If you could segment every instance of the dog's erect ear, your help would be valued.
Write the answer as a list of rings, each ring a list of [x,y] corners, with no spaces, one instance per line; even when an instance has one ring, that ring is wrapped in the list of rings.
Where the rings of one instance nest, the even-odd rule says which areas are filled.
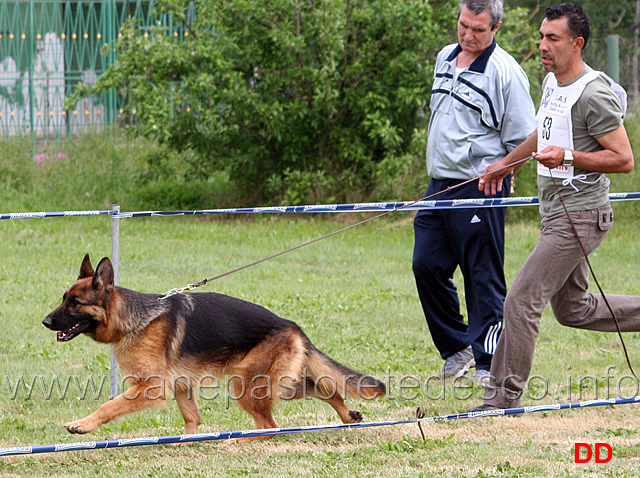
[[[94,274],[94,270],[91,263],[90,258],[88,252],[84,257],[81,267],[80,272],[78,279],[82,279],[88,277],[92,277]]]
[[[95,275],[93,277],[93,287],[97,289],[100,288],[106,288],[114,285],[114,272],[112,264],[108,257],[104,257],[100,262],[97,267]]]

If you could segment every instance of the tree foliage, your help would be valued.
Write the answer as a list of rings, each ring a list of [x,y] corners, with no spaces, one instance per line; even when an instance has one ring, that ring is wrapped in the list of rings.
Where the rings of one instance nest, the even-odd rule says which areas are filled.
[[[424,171],[425,130],[435,57],[441,47],[456,40],[457,1],[447,0],[194,0],[161,0],[154,5],[160,13],[172,13],[175,20],[185,22],[189,33],[182,40],[166,34],[160,24],[146,36],[134,20],[125,23],[116,46],[119,58],[95,86],[81,86],[75,97],[113,89],[127,96],[137,130],[165,145],[169,151],[180,152],[191,173],[201,178],[223,169],[248,201],[279,198],[287,202],[349,200],[351,193],[374,192],[366,198],[396,199],[398,179],[421,184],[411,195],[419,194],[427,175],[418,178],[415,170]],[[517,50],[523,61],[533,61],[531,52],[537,36],[525,10],[514,10],[499,33],[499,40],[508,51]]]
[[[387,1],[383,0],[196,0],[194,18],[186,19],[187,1],[167,0],[156,6],[189,23],[189,34],[183,41],[164,34],[160,26],[146,39],[134,21],[127,22],[117,43],[118,61],[93,88],[86,87],[79,94],[114,88],[127,93],[143,132],[178,151],[189,150],[200,175],[214,169],[227,169],[232,180],[246,191],[261,194],[268,188],[272,194],[287,192],[289,182],[323,183],[319,179],[347,186],[356,177],[364,188],[375,175],[375,166],[386,158],[406,155],[416,140],[416,126],[430,93],[432,70],[442,25],[434,16],[434,9],[428,0]]]

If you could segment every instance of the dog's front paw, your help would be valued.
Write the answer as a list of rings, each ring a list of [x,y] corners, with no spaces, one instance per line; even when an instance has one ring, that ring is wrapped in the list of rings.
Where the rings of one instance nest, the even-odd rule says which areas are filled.
[[[88,433],[96,429],[96,426],[91,426],[89,422],[85,419],[81,419],[73,422],[68,423],[64,425],[68,432],[74,434],[83,434]]]
[[[362,421],[363,420],[363,416],[361,412],[359,411],[349,410],[349,414],[351,421],[350,423],[358,423]]]

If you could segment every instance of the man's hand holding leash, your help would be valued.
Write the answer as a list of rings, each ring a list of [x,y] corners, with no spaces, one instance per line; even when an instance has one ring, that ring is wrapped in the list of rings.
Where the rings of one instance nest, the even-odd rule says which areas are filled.
[[[494,195],[502,190],[502,180],[508,175],[517,173],[535,153],[530,153],[537,148],[537,131],[534,131],[527,139],[501,160],[494,163],[486,168],[480,177],[478,184],[478,189],[486,195]]]

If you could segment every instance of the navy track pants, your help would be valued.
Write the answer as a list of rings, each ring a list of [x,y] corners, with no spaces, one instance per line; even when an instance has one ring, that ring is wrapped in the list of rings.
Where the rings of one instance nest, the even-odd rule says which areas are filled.
[[[444,359],[471,345],[476,362],[476,368],[488,370],[502,327],[503,310],[506,288],[504,273],[504,231],[506,208],[500,207],[475,208],[420,210],[414,219],[415,242],[413,260],[413,269],[419,296],[428,326],[435,345]],[[484,197],[484,193],[478,191],[477,180],[438,195],[434,199],[463,199]],[[461,312],[457,288],[452,281],[456,267],[460,267],[464,280],[464,293],[468,318],[466,322]],[[425,197],[464,182],[460,180],[445,180],[431,179]],[[507,177],[503,182],[503,191],[494,197],[505,197],[509,194],[511,178]]]

